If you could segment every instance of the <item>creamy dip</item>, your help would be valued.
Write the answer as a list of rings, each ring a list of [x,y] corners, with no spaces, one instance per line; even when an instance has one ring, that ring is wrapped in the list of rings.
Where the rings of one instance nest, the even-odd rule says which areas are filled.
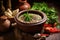
[[[34,14],[30,13],[28,14],[32,16],[32,20],[28,21],[23,20],[26,18],[23,16],[23,14],[18,17],[18,20],[25,23],[35,23],[41,21],[42,17],[40,15],[36,14]]]

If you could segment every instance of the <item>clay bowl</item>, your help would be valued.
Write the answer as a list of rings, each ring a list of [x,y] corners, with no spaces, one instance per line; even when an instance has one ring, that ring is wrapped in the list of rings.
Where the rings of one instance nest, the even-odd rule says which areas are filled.
[[[34,10],[24,10],[22,11],[21,11],[16,15],[14,19],[15,19],[15,20],[18,25],[17,27],[21,30],[25,32],[33,33],[40,32],[41,32],[42,28],[43,28],[43,24],[46,22],[47,18],[47,16],[45,15],[46,14],[40,11]],[[24,14],[24,12],[32,13],[40,15],[42,17],[41,21],[34,23],[24,23],[18,20],[18,17],[23,14]],[[33,14],[33,16],[34,16],[34,15]]]

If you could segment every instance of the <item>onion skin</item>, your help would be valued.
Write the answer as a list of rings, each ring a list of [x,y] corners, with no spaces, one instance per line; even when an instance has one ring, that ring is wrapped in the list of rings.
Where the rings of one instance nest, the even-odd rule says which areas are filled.
[[[10,24],[10,21],[9,20],[5,20],[3,24],[1,25],[7,28],[9,28]]]
[[[20,5],[19,9],[21,10],[19,11],[26,10],[30,9],[31,6],[30,5],[27,1],[28,0],[19,0],[20,4],[18,5]]]
[[[10,20],[8,20],[6,16],[1,16],[0,19],[0,32],[4,31],[8,29],[9,29],[10,25]]]
[[[29,3],[26,2],[26,3],[20,5],[19,8],[20,11],[25,10],[31,9],[29,8],[31,7]]]

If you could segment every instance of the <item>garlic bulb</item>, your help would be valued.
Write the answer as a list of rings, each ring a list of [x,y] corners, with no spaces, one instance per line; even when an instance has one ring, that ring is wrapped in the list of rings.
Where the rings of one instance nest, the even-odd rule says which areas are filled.
[[[6,9],[8,10],[4,12],[7,17],[10,18],[14,18],[14,17],[19,11],[19,9],[18,9],[11,11],[10,9]]]

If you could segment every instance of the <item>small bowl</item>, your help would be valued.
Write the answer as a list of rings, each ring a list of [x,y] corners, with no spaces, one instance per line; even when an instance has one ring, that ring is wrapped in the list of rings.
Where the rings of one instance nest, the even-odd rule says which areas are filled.
[[[47,18],[47,16],[45,15],[46,14],[41,11],[33,10],[24,10],[22,11],[21,11],[16,15],[14,19],[15,19],[15,20],[18,25],[19,29],[20,29],[25,32],[29,32],[32,33],[33,31],[33,33],[37,32],[41,32],[42,28],[43,28],[43,24],[46,22]],[[42,18],[39,22],[33,23],[25,23],[18,20],[18,17],[23,14],[25,13],[25,12],[37,14],[41,16]]]

